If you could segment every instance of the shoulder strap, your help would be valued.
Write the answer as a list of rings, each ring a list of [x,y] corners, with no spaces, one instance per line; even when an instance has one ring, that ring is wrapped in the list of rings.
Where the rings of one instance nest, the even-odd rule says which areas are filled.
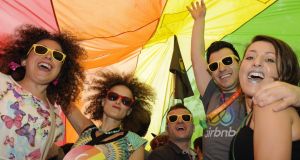
[[[245,122],[244,125],[245,126],[249,127],[253,116],[252,111],[252,109],[249,114],[248,114]]]
[[[87,131],[87,130],[92,129],[94,130],[98,128],[95,126],[97,125],[93,124],[87,127],[82,131],[80,135]]]
[[[45,160],[47,156],[48,152],[52,145],[54,140],[55,130],[55,122],[56,124],[55,118],[54,109],[50,102],[48,100],[47,98],[47,101],[50,108],[50,112],[51,124],[50,132],[47,139],[47,142],[46,142],[44,150],[41,151],[43,151],[42,155],[41,159],[42,157],[42,160]]]

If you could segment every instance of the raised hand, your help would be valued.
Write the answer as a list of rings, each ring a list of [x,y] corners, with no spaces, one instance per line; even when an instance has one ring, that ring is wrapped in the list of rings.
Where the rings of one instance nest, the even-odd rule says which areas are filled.
[[[201,0],[201,6],[200,3],[198,1],[194,3],[194,2],[191,3],[191,7],[187,6],[188,11],[190,12],[195,21],[198,19],[204,18],[206,13],[206,7],[203,1],[204,0]]]

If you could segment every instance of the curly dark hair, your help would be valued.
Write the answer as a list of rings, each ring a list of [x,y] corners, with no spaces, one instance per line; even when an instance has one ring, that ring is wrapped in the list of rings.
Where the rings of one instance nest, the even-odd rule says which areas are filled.
[[[82,83],[84,80],[83,68],[80,65],[79,60],[85,57],[85,50],[81,47],[80,47],[75,38],[71,34],[67,33],[51,33],[45,29],[36,26],[25,24],[16,29],[15,34],[11,36],[5,46],[0,46],[0,53],[2,53],[0,56],[0,71],[6,74],[10,75],[17,81],[23,80],[25,73],[25,67],[20,67],[14,71],[8,67],[10,62],[21,64],[21,61],[27,58],[27,53],[33,44],[46,39],[55,41],[61,46],[62,50],[66,55],[66,58],[62,66],[61,70],[59,74],[59,83],[55,86],[54,84],[50,83],[47,88],[47,97],[52,104],[56,103],[61,106],[62,110],[66,113],[68,113],[68,107],[71,101],[75,101],[79,94],[82,88]]]
[[[165,132],[162,133],[154,137],[150,142],[150,146],[152,150],[156,150],[155,149],[168,143],[169,142],[169,138],[167,133]]]
[[[103,111],[102,101],[106,96],[108,91],[113,87],[117,85],[123,85],[127,87],[131,91],[133,96],[135,100],[131,107],[133,111],[121,121],[121,126],[124,131],[131,131],[136,133],[141,136],[145,135],[148,129],[149,125],[151,121],[151,102],[153,102],[155,97],[153,90],[150,86],[146,84],[141,82],[131,74],[120,74],[112,72],[101,72],[97,73],[98,79],[93,79],[91,87],[90,85],[89,89],[96,92],[87,98],[87,101],[90,102],[86,109],[85,114],[91,115],[91,119],[96,120],[102,120],[104,109]]]

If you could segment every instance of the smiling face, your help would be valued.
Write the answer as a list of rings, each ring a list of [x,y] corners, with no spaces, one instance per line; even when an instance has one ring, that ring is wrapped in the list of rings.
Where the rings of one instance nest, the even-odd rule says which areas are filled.
[[[277,61],[279,61],[276,57],[276,52],[274,47],[271,43],[264,41],[256,41],[250,45],[246,51],[245,55],[240,67],[239,77],[240,81],[240,84],[245,95],[249,97],[252,97],[258,89],[267,84],[277,79],[278,79]]]
[[[177,120],[173,122],[169,122],[171,121],[167,120],[167,130],[169,138],[171,141],[175,142],[190,141],[192,135],[194,130],[194,127],[192,118],[192,116],[190,121],[185,121],[183,117],[177,117]],[[190,115],[191,113],[187,110],[182,108],[178,108],[173,110],[168,113],[168,116],[173,115]]]
[[[36,54],[33,48],[28,53],[27,57],[28,58],[22,61],[22,65],[25,65],[26,69],[26,73],[24,79],[24,80],[28,80],[32,81],[37,84],[46,85],[53,81],[58,75],[60,71],[62,66],[62,62],[60,62],[54,59],[51,52],[47,52],[46,54]],[[36,43],[42,45],[48,48],[53,50],[62,51],[61,47],[56,41],[45,39],[47,40],[42,40]]]
[[[115,98],[111,98],[107,96],[104,98],[103,103],[103,107],[104,113],[103,118],[107,118],[107,117],[120,121],[124,119],[125,117],[126,116],[130,114],[132,110],[133,109],[126,105],[124,104],[128,104],[121,100],[124,99],[133,99],[133,96],[131,90],[127,87],[123,85],[116,85],[109,90],[110,93],[113,93],[119,95],[119,97]]]
[[[219,63],[219,64],[218,68],[214,71],[210,72],[212,76],[212,77],[221,90],[225,92],[232,92],[236,89],[238,82],[239,63],[234,59],[232,64],[228,65],[224,65],[223,63]],[[210,63],[215,62],[221,61],[224,57],[230,56],[234,56],[234,53],[228,48],[223,48],[213,53],[212,53],[209,60]]]

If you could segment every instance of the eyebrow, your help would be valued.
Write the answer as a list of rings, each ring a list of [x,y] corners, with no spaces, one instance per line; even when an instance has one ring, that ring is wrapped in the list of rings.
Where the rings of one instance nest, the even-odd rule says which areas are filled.
[[[264,52],[268,54],[272,54],[276,55],[276,53],[274,52]]]
[[[124,97],[131,98],[133,99],[134,98],[128,95],[124,95],[119,93],[115,91],[110,90],[106,93],[112,92]]]
[[[276,55],[276,52],[268,51],[263,53],[269,54],[273,54]],[[252,52],[257,53],[257,50],[253,49],[249,50],[248,51],[248,52]]]

